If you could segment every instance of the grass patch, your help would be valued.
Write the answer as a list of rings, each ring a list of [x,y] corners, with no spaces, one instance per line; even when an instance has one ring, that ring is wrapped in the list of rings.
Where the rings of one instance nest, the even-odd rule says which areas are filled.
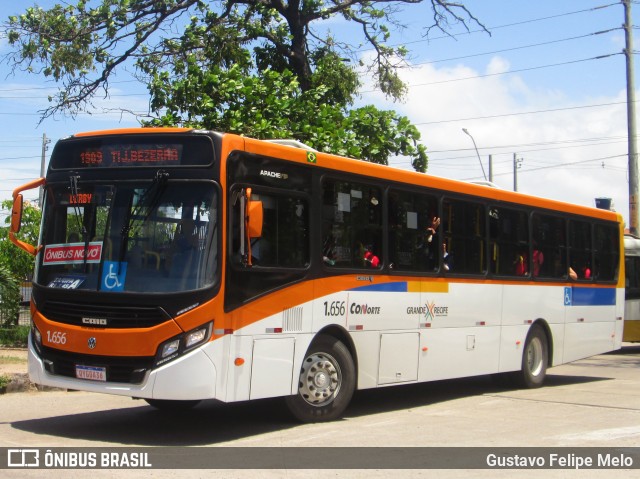
[[[15,326],[17,327],[5,328],[0,328],[0,346],[9,347],[26,347],[27,345],[30,326]]]
[[[24,358],[12,356],[6,356],[0,355],[0,364],[20,364],[25,363],[28,361]]]
[[[11,377],[3,374],[4,375],[0,375],[0,389],[6,388],[7,386],[11,381]]]

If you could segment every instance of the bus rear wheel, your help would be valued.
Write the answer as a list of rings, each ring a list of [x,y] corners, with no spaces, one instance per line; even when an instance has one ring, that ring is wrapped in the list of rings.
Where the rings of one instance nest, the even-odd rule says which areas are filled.
[[[330,421],[339,418],[347,407],[353,395],[355,388],[355,367],[353,359],[347,347],[339,340],[331,336],[321,335],[312,343],[307,352],[300,371],[297,394],[287,398],[286,403],[292,414],[302,422],[315,422]]]
[[[544,382],[548,365],[548,342],[547,337],[544,331],[540,326],[534,325],[529,332],[524,348],[522,362],[522,366],[518,376],[518,381],[520,385],[526,388],[534,388],[541,387]]]

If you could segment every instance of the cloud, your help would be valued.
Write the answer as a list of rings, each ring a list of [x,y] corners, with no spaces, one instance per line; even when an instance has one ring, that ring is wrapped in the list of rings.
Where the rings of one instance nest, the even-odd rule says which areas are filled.
[[[428,173],[461,180],[483,179],[472,140],[461,130],[466,127],[476,142],[484,167],[488,173],[488,154],[493,158],[494,182],[505,189],[513,189],[514,174],[513,155],[522,160],[517,171],[518,190],[525,193],[593,207],[595,197],[612,197],[617,210],[628,220],[628,195],[625,91],[612,97],[586,98],[569,100],[572,92],[534,87],[517,74],[494,75],[509,70],[509,62],[495,55],[488,61],[483,72],[462,64],[446,67],[425,64],[403,71],[401,76],[410,87],[405,103],[389,103],[377,93],[368,93],[364,100],[384,108],[394,109],[407,116],[420,130],[430,158]],[[398,159],[391,162],[395,167],[411,168],[407,159]],[[607,105],[598,107],[582,108],[586,105]],[[471,77],[477,78],[459,81]]]

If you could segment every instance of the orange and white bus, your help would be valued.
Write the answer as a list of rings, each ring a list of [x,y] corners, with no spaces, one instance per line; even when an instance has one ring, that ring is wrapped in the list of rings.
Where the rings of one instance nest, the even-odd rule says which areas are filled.
[[[304,421],[331,420],[343,414],[355,390],[469,376],[505,373],[529,388],[542,385],[547,368],[621,347],[625,287],[622,219],[617,214],[335,156],[300,147],[206,131],[150,128],[81,133],[59,141],[52,153],[47,176],[15,190],[11,238],[37,257],[31,304],[33,321],[29,347],[29,377],[38,384],[143,398],[156,407],[186,407],[208,398],[229,402],[283,396],[295,416]],[[28,245],[18,239],[23,189],[45,186],[40,244]]]

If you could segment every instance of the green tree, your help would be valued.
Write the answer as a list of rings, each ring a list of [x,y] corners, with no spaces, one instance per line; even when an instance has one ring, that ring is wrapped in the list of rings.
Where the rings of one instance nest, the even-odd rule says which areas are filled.
[[[14,245],[8,238],[9,226],[0,227],[0,320],[6,325],[17,325],[20,304],[20,281],[33,279],[34,257]],[[34,245],[38,244],[41,215],[40,209],[26,201],[24,201],[22,227],[17,236],[23,241]],[[1,205],[3,210],[11,211],[12,205],[12,200],[4,200]],[[10,214],[5,220],[6,225],[10,225]]]
[[[10,215],[5,219],[6,227],[0,227],[0,260],[9,270],[16,279],[20,280],[31,279],[33,275],[34,265],[34,257],[17,247],[8,238],[10,219]],[[33,245],[38,244],[41,215],[41,209],[26,201],[24,202],[22,221],[22,227],[17,235],[19,239]],[[12,205],[12,200],[6,200],[2,202],[2,209],[11,211]]]
[[[50,107],[42,113],[46,117],[60,111],[73,115],[84,110],[96,94],[107,89],[115,71],[133,63],[142,80],[150,85],[155,123],[197,124],[208,128],[233,131],[263,138],[263,131],[282,131],[278,126],[284,123],[295,136],[308,138],[315,147],[329,147],[332,152],[356,150],[371,160],[386,163],[389,154],[401,154],[413,157],[415,168],[422,171],[427,167],[425,147],[418,144],[419,134],[406,118],[371,107],[351,111],[360,83],[352,65],[361,64],[382,91],[391,98],[401,100],[406,90],[397,73],[408,53],[405,46],[389,46],[391,29],[402,27],[398,20],[398,10],[425,3],[431,6],[432,17],[425,19],[425,27],[445,29],[450,23],[480,24],[461,2],[446,0],[194,0],[77,0],[76,4],[57,5],[47,11],[33,6],[19,16],[10,17],[0,29],[7,37],[12,49],[5,59],[15,68],[36,72],[60,82],[61,86]],[[336,17],[344,19],[352,30],[345,41],[336,41],[326,28],[325,22]],[[266,79],[269,103],[255,96],[253,88]],[[289,120],[300,112],[314,119],[304,132],[305,121]],[[201,99],[190,81],[200,86],[209,86]],[[373,51],[366,61],[358,53],[364,47]],[[215,101],[231,97],[228,103]],[[291,93],[288,98],[279,87]]]
[[[13,324],[17,324],[17,320],[19,312],[19,306],[20,296],[19,283],[8,267],[0,260],[0,323],[4,326]]]

